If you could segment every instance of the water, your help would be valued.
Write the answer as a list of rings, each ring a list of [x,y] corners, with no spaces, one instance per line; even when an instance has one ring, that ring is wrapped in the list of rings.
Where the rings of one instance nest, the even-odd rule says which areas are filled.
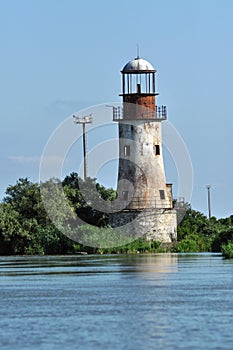
[[[218,254],[151,254],[153,255],[95,256],[20,257],[0,257],[0,350],[26,350],[119,349],[129,350],[146,349],[222,349],[233,349],[233,262],[225,260]]]

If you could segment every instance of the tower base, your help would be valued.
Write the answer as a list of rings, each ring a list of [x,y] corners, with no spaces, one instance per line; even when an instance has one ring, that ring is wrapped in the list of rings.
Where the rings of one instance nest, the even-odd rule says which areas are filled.
[[[147,209],[145,210],[126,210],[119,212],[110,214],[109,218],[109,222],[112,228],[119,228],[123,225],[122,230],[126,231],[133,238],[146,237],[150,241],[156,241],[164,243],[169,243],[177,241],[177,214],[175,209]]]

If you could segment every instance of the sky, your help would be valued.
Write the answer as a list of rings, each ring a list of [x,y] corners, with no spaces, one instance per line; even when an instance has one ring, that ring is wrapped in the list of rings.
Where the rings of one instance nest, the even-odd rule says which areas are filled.
[[[140,56],[150,62],[156,69],[156,83],[159,94],[159,104],[168,106],[168,119],[180,134],[189,151],[193,169],[193,191],[191,202],[193,208],[207,214],[207,184],[211,184],[211,204],[212,214],[217,217],[226,217],[233,214],[233,165],[232,161],[233,139],[232,135],[233,125],[233,47],[232,43],[233,29],[233,2],[229,0],[188,0],[145,0],[144,2],[136,0],[98,0],[81,1],[73,0],[0,0],[0,135],[1,139],[0,156],[1,165],[0,182],[1,199],[8,185],[13,184],[20,178],[27,177],[32,181],[39,181],[39,170],[40,158],[47,141],[58,125],[75,112],[86,109],[94,105],[105,104],[111,101],[120,102],[121,82],[120,71],[125,64],[136,56],[136,45],[140,46]],[[111,170],[106,168],[104,185],[109,186],[114,176]],[[169,154],[164,166],[168,169],[167,182],[173,182],[173,172],[169,166]],[[69,171],[76,171],[75,152],[71,152]],[[81,154],[81,144],[77,143],[76,152]]]

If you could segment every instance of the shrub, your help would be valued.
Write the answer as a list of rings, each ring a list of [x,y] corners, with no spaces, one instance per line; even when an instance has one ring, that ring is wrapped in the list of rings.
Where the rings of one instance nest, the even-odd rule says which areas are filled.
[[[227,227],[229,228],[222,229],[214,238],[212,244],[212,251],[216,252],[220,252],[223,244],[226,244],[231,241],[233,242],[233,228],[231,227]]]
[[[229,259],[233,259],[233,242],[231,241],[227,242],[229,243],[223,244],[222,243],[221,250],[222,254],[224,258]]]
[[[190,234],[187,236],[175,245],[173,249],[174,252],[200,252],[209,251],[211,243],[209,238],[204,236],[205,235],[194,234]]]

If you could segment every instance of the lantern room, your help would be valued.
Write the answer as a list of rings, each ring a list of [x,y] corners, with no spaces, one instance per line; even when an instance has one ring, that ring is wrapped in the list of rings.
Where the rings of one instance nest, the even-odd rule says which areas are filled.
[[[138,57],[133,60],[129,61],[124,67],[121,72],[122,74],[122,95],[137,94],[149,94],[156,95],[155,90],[155,73],[156,71],[152,65],[147,61]]]

